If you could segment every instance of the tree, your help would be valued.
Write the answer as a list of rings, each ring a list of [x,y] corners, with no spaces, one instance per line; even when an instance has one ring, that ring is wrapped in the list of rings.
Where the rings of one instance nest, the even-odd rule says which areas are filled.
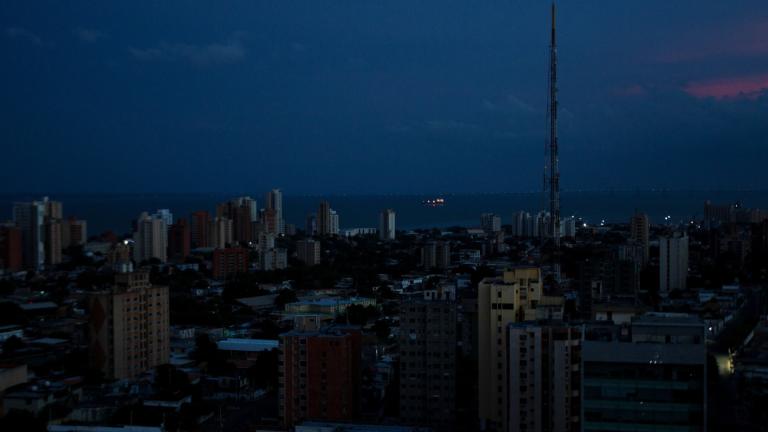
[[[12,336],[3,342],[2,349],[4,356],[9,356],[18,350],[24,348],[25,344],[21,339],[16,336]]]
[[[170,364],[163,364],[156,368],[154,387],[159,396],[164,397],[169,397],[181,394],[185,395],[191,393],[191,385],[186,374]]]
[[[0,325],[25,325],[27,322],[27,318],[24,312],[17,304],[10,302],[0,302]]]
[[[256,296],[264,294],[264,291],[259,288],[259,281],[257,276],[251,273],[239,273],[232,276],[227,279],[222,297],[228,300],[233,300],[237,298]]]
[[[373,329],[376,334],[378,339],[385,342],[389,340],[391,334],[391,330],[389,321],[385,319],[381,319],[374,322]]]
[[[376,319],[380,315],[378,309],[374,306],[350,305],[352,306],[347,307],[345,315],[341,315],[337,318],[337,322],[343,323],[345,322],[356,325],[364,326],[372,319]]]
[[[252,385],[269,390],[276,389],[278,385],[279,363],[279,351],[276,349],[259,353],[255,363],[248,371],[249,380]]]
[[[16,288],[16,284],[13,280],[9,279],[2,279],[4,280],[0,280],[0,295],[9,295],[13,294]]]
[[[290,289],[282,289],[278,294],[274,301],[275,305],[278,309],[283,309],[286,304],[298,301],[295,291]]]
[[[37,418],[31,413],[27,411],[15,409],[11,409],[5,417],[0,418],[0,430],[5,431],[45,432],[47,430],[46,423],[43,419]]]
[[[215,342],[211,341],[207,334],[201,334],[196,336],[196,349],[192,354],[192,358],[201,363],[205,363],[205,368],[208,373],[219,373],[224,372],[230,369],[230,365],[226,361],[224,354],[218,350],[218,346]]]

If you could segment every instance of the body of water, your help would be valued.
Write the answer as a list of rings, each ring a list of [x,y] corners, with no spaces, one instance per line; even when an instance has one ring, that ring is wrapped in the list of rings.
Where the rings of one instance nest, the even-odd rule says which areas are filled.
[[[424,206],[421,202],[437,196],[415,195],[376,195],[284,196],[284,213],[286,221],[303,229],[307,215],[316,211],[320,200],[327,199],[340,216],[340,227],[378,227],[378,213],[385,208],[393,208],[397,214],[397,229],[406,229],[453,226],[478,226],[481,213],[492,212],[501,215],[503,223],[509,223],[514,212],[521,210],[535,213],[545,206],[541,193],[511,193],[507,194],[477,194],[443,195],[445,206],[432,208]],[[667,214],[676,222],[702,217],[704,202],[725,203],[742,202],[745,207],[768,208],[768,191],[632,191],[598,192],[562,192],[562,215],[580,217],[592,224],[601,222],[626,222],[636,209],[649,214],[652,223],[660,223]],[[186,217],[195,210],[207,210],[214,214],[216,204],[237,196],[228,194],[51,194],[49,198],[63,202],[65,217],[73,216],[88,220],[90,235],[109,230],[121,233],[130,232],[131,222],[143,211],[153,212],[159,208],[170,208],[175,218]],[[40,199],[40,195],[24,194],[0,195],[0,220],[11,219],[13,202]],[[264,193],[249,195],[256,199],[261,208],[264,204]]]

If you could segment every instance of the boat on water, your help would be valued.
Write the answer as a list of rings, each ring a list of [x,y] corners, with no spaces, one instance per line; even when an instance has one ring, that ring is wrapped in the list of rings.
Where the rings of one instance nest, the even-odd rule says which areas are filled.
[[[445,199],[441,197],[436,197],[438,198],[427,199],[422,201],[422,205],[426,207],[442,207],[445,203]]]

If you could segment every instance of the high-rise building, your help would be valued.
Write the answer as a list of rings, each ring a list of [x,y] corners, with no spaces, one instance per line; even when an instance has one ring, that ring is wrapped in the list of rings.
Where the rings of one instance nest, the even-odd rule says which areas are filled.
[[[21,232],[22,238],[22,257],[24,267],[30,269],[41,269],[45,262],[44,235],[44,223],[46,215],[46,205],[47,197],[42,202],[38,201],[28,202],[18,202],[14,204],[13,211],[14,222]]]
[[[266,194],[266,210],[274,210],[274,212],[276,223],[276,234],[285,234],[285,226],[283,210],[283,197],[281,189],[274,189]]]
[[[384,209],[380,214],[379,232],[379,236],[380,240],[385,241],[390,241],[395,240],[396,234],[395,221],[396,223],[396,212],[392,209]]]
[[[331,235],[335,236],[339,234],[340,230],[339,216],[337,212],[335,210],[331,210],[330,213],[330,235]]]
[[[310,239],[305,239],[297,241],[297,259],[307,265],[312,266],[320,264],[321,260],[321,241]]]
[[[213,263],[212,275],[216,279],[225,279],[230,276],[240,273],[247,273],[249,264],[249,254],[247,249],[238,247],[236,248],[220,248],[214,250],[212,259]]]
[[[507,385],[509,381],[507,365],[508,346],[506,332],[507,326],[511,323],[536,319],[535,307],[543,298],[541,272],[539,267],[519,267],[505,271],[502,278],[485,278],[478,284],[478,366],[479,372],[478,383],[479,393],[478,406],[481,425],[486,430],[507,431],[509,403]]]
[[[305,228],[307,236],[312,236],[317,234],[318,232],[317,216],[313,214],[308,214],[306,219]]]
[[[10,223],[0,224],[0,269],[12,272],[20,270],[23,264],[22,255],[22,231],[12,223]]]
[[[324,200],[320,204],[318,209],[317,218],[317,225],[316,230],[318,235],[325,236],[332,235],[332,210],[330,206],[329,202]]]
[[[688,263],[688,238],[685,233],[676,233],[671,237],[663,237],[659,239],[660,251],[660,280],[659,291],[663,296],[674,290],[684,291],[687,287]]]
[[[526,238],[534,236],[533,218],[531,217],[530,213],[523,211],[519,211],[513,215],[512,220],[512,235],[516,237]]]
[[[163,262],[167,261],[168,230],[164,219],[149,216],[145,211],[136,219],[136,230],[133,236],[134,241],[133,258],[136,263],[155,258]]]
[[[707,431],[707,360],[704,324],[696,318],[681,314],[664,314],[652,313],[633,318],[630,328],[619,326],[592,329],[588,327],[582,341],[582,365],[581,406],[582,432],[610,431],[672,431],[676,430]]]
[[[168,259],[179,262],[183,261],[190,254],[191,246],[190,227],[185,218],[181,218],[168,228]]]
[[[501,231],[501,217],[493,213],[483,213],[481,216],[481,228],[487,233],[495,233]]]
[[[259,250],[258,254],[259,260],[258,262],[260,271],[270,271],[283,269],[287,268],[287,250],[283,248],[274,248]]]
[[[430,241],[423,246],[421,252],[421,259],[422,267],[427,270],[435,268],[440,269],[446,269],[450,267],[451,263],[451,250],[449,242],[439,241]]]
[[[546,238],[551,236],[551,233],[547,230],[551,229],[551,218],[549,212],[544,211],[540,211],[535,217],[533,223],[533,237],[542,237]]]
[[[120,242],[113,245],[112,249],[107,254],[106,258],[109,265],[116,271],[123,273],[132,271],[133,267],[131,260],[131,248],[127,242]]]
[[[210,223],[209,246],[215,248],[225,248],[233,243],[233,225],[232,220],[224,217],[217,217]]]
[[[430,427],[434,431],[455,431],[457,358],[457,307],[454,291],[444,291],[439,289],[422,297],[408,300],[401,305],[399,340],[400,352],[400,420],[407,424]]]
[[[515,323],[508,325],[508,355],[509,423],[507,431],[519,431],[579,432],[580,424],[580,345],[581,333],[580,328],[557,322],[530,322]]]
[[[92,366],[104,373],[105,377],[113,379],[131,379],[162,364],[168,363],[170,352],[168,286],[154,286],[149,282],[149,273],[141,273],[120,273],[115,275],[115,283],[111,289],[94,293],[89,296],[89,332],[90,336],[89,356]]]
[[[65,219],[62,224],[62,244],[63,248],[86,245],[87,241],[87,222],[84,220],[78,220],[72,217]]]
[[[210,237],[210,231],[211,219],[210,214],[206,211],[197,211],[192,213],[190,222],[190,226],[191,248],[206,248],[211,246]]]
[[[318,329],[316,323],[312,325],[302,325],[292,331],[281,335],[280,388],[280,411],[284,427],[288,428],[305,419],[343,421],[353,420],[359,414],[361,374],[361,334],[358,329],[343,327],[333,327]]]
[[[45,209],[45,217],[52,219],[62,219],[63,217],[62,203],[58,201],[49,200],[48,197],[43,197],[42,203]]]
[[[150,216],[154,218],[159,219],[164,221],[167,227],[170,227],[174,222],[174,218],[172,212],[168,209],[158,209],[155,213]]]
[[[43,226],[44,238],[45,262],[46,266],[54,266],[62,262],[62,224],[61,219],[46,218]]]
[[[641,246],[643,251],[643,260],[641,264],[642,266],[646,265],[649,259],[649,236],[650,224],[647,214],[638,212],[633,215],[630,221],[630,237],[633,242]]]
[[[259,250],[263,250],[274,249],[276,244],[276,235],[272,233],[261,233],[258,237],[258,241],[257,246]]]
[[[274,209],[265,209],[262,211],[261,226],[261,231],[275,235],[279,234],[280,226],[280,222],[278,218],[277,211]]]
[[[704,229],[708,230],[714,228],[715,228],[724,223],[730,223],[735,221],[737,213],[740,207],[740,204],[717,205],[708,200],[704,205]]]
[[[575,238],[576,234],[576,218],[573,216],[568,216],[570,217],[563,218],[561,222],[561,237]]]
[[[49,200],[46,196],[40,201],[14,203],[13,211],[14,221],[17,227],[22,231],[22,247],[23,267],[33,269],[40,269],[45,265],[54,265],[61,262],[61,251],[62,243],[61,230],[62,208],[61,202]]]
[[[217,218],[229,218],[232,222],[232,232],[233,240],[237,242],[249,242],[253,240],[252,223],[259,220],[259,214],[256,200],[249,197],[240,197],[221,204],[217,205]]]

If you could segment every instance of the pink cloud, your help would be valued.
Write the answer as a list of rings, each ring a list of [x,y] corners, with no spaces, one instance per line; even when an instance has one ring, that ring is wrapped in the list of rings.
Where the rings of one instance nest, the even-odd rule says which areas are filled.
[[[695,81],[688,84],[683,89],[691,95],[698,98],[713,98],[718,99],[741,98],[756,98],[760,95],[762,91],[768,89],[768,74],[724,78],[702,81]]]

